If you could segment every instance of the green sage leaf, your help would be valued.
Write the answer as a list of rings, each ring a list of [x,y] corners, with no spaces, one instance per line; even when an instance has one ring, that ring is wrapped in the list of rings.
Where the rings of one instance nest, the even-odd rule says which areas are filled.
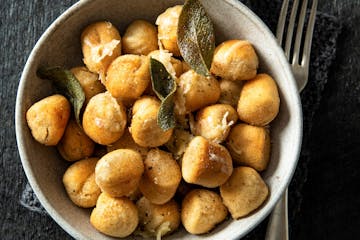
[[[215,37],[214,28],[210,18],[207,15],[206,11],[198,0],[187,0],[184,5],[181,13],[179,17],[177,34],[178,40],[178,44],[181,54],[184,59],[190,66],[193,69],[198,73],[205,76],[210,76],[210,69],[213,57],[215,46]]]
[[[80,116],[80,112],[85,100],[85,95],[83,90],[77,78],[73,75],[71,71],[62,68],[57,66],[53,67],[42,67],[38,69],[37,74],[40,78],[47,79],[51,80],[55,85],[58,91],[65,96],[69,100],[73,107],[76,121],[81,126]]]
[[[172,76],[168,73],[164,65],[160,62],[154,58],[150,58],[150,67],[152,86],[154,91],[158,97],[161,101],[161,105],[157,117],[157,122],[161,129],[165,131],[174,127],[175,127],[174,102],[174,94],[176,90],[176,83]]]

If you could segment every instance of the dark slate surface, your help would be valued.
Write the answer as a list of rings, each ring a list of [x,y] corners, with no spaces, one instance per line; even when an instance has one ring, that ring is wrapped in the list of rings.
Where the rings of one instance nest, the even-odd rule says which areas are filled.
[[[360,0],[319,0],[319,10],[335,16],[341,20],[343,28],[338,40],[335,60],[332,64],[328,79],[319,108],[313,120],[313,126],[309,136],[309,158],[307,163],[308,169],[303,177],[308,179],[301,187],[301,199],[296,218],[292,225],[292,239],[356,239],[360,232],[359,226],[360,218],[358,209],[360,205],[359,186],[360,179],[359,166],[360,121],[360,93],[359,26]],[[71,239],[52,219],[45,215],[24,208],[20,203],[21,196],[26,184],[26,178],[22,169],[16,146],[14,127],[14,108],[16,91],[22,69],[29,54],[36,41],[51,22],[75,1],[18,1],[2,0],[0,6],[1,20],[0,24],[1,54],[0,72],[1,76],[1,102],[0,137],[1,155],[0,182],[0,239]],[[248,4],[255,7],[264,3],[260,0],[246,0]],[[260,16],[267,16],[270,14],[258,12]],[[272,1],[263,1],[268,3]]]

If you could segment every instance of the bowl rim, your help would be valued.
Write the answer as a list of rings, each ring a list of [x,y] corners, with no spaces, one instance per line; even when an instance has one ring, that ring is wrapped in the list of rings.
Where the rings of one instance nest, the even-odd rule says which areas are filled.
[[[26,77],[29,73],[31,63],[34,57],[39,50],[41,46],[52,33],[56,31],[57,27],[78,11],[84,6],[94,0],[83,0],[75,3],[67,9],[55,19],[43,33],[36,43],[27,60],[20,79],[17,92],[15,110],[15,127],[17,144],[20,157],[24,171],[29,183],[40,202],[47,212],[55,221],[62,228],[69,234],[77,239],[85,239],[85,236],[80,233],[60,215],[48,200],[46,196],[42,192],[38,183],[35,177],[29,160],[25,153],[24,142],[24,135],[22,132],[22,122],[24,117],[22,111],[22,98],[24,91],[24,84]],[[224,0],[222,1],[241,12],[245,15],[268,36],[272,46],[274,46],[273,52],[277,55],[285,75],[292,84],[288,85],[290,91],[296,93],[291,95],[296,106],[295,112],[297,116],[295,119],[299,128],[295,130],[294,145],[295,152],[294,159],[294,164],[288,168],[288,174],[284,176],[282,183],[279,188],[279,191],[272,195],[272,200],[262,207],[262,213],[258,218],[256,222],[242,233],[232,237],[231,239],[238,239],[246,235],[267,217],[279,200],[285,190],[288,186],[292,178],[296,168],[300,154],[303,131],[303,119],[301,102],[295,79],[291,70],[290,65],[285,56],[284,52],[271,31],[268,27],[257,15],[241,2],[236,0]]]

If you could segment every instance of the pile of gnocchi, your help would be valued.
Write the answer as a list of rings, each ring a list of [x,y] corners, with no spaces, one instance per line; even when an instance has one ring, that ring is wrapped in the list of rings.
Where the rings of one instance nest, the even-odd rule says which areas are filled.
[[[38,101],[29,108],[26,114],[27,123],[35,140],[47,146],[56,146],[63,159],[72,163],[63,175],[63,182],[66,192],[73,203],[82,208],[93,208],[90,218],[91,225],[103,234],[123,238],[133,234],[160,238],[175,231],[181,224],[190,234],[202,234],[210,232],[218,224],[224,221],[229,214],[234,219],[244,218],[260,207],[269,196],[269,189],[259,173],[267,168],[271,150],[269,124],[278,115],[280,101],[276,83],[268,74],[257,72],[259,62],[254,48],[249,41],[235,39],[226,41],[216,46],[210,70],[211,76],[200,75],[183,60],[177,44],[177,23],[183,6],[179,5],[167,9],[157,17],[156,25],[144,20],[136,20],[129,25],[122,36],[113,24],[107,21],[93,22],[82,31],[81,40],[84,65],[70,69],[82,87],[86,97],[80,126],[71,113],[71,105],[68,99],[60,94],[55,94]],[[161,102],[154,94],[149,67],[150,57],[159,60],[176,81],[176,90],[174,100],[175,127],[167,130],[161,129],[156,121]]]

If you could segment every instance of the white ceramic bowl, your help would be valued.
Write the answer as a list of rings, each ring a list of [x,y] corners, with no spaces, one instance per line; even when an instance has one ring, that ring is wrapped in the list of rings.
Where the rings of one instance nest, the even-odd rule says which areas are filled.
[[[58,65],[70,68],[82,64],[82,59],[80,43],[80,36],[82,29],[90,23],[99,20],[110,20],[123,33],[126,26],[132,21],[138,19],[145,19],[154,23],[157,16],[167,8],[184,2],[179,0],[83,0],[75,4],[59,17],[46,31],[37,43],[30,55],[23,72],[18,91],[16,105],[16,131],[18,146],[24,170],[31,185],[43,206],[58,224],[71,235],[77,239],[113,239],[98,232],[91,226],[89,220],[90,210],[85,210],[77,207],[69,200],[62,183],[62,176],[68,164],[61,159],[55,148],[43,146],[34,140],[26,123],[25,114],[28,108],[35,102],[53,93],[50,82],[36,77],[36,71],[40,65]],[[260,60],[260,72],[270,73],[277,82],[280,94],[281,104],[279,115],[271,124],[272,154],[268,168],[262,175],[270,189],[270,196],[261,208],[247,217],[236,221],[229,220],[216,227],[211,233],[199,236],[189,235],[183,229],[165,239],[237,239],[242,237],[263,220],[270,212],[290,181],[295,169],[300,149],[302,134],[302,117],[301,106],[295,82],[288,63],[282,51],[271,32],[257,16],[242,4],[235,0],[201,0],[215,26],[217,43],[229,39],[247,39],[254,45]]]

